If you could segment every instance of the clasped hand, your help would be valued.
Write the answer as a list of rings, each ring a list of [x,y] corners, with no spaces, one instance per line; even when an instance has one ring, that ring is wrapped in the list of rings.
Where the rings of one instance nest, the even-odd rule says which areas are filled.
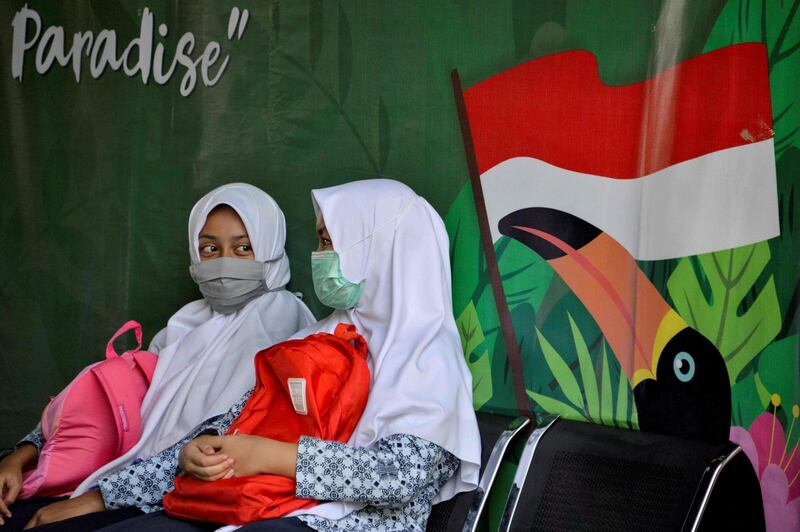
[[[250,435],[236,435],[224,436],[202,435],[187,443],[181,450],[179,456],[180,469],[187,475],[200,480],[209,481],[262,474],[277,474],[294,478],[297,445]]]

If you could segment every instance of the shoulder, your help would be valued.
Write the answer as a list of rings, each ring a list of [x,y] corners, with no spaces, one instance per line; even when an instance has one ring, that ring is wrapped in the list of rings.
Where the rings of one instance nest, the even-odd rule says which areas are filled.
[[[257,304],[258,310],[258,315],[263,323],[273,325],[277,323],[283,324],[290,329],[289,335],[315,322],[315,318],[303,301],[290,291],[286,290],[278,290],[280,291],[271,292],[262,296]]]

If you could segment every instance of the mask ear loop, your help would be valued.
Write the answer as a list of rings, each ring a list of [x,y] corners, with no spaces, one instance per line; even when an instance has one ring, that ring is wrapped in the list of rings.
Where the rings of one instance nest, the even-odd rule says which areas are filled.
[[[283,258],[285,254],[283,250],[275,257],[262,261],[257,261],[265,264],[275,262]]]
[[[270,288],[267,283],[267,279],[269,271],[269,264],[282,260],[285,255],[285,251],[282,249],[280,253],[277,256],[264,261],[259,261],[262,265],[262,284],[264,288],[265,292],[276,292],[281,290],[285,290],[285,285],[278,287]]]
[[[343,275],[341,271],[341,263],[342,255],[357,246],[372,238],[377,234],[392,225],[397,226],[414,206],[418,205],[420,196],[414,196],[400,211],[397,215],[372,230],[370,233],[360,240],[352,244],[343,250],[333,250],[339,257],[339,265],[340,273]],[[355,284],[364,284],[366,278],[363,278],[357,283],[345,277],[349,282],[353,282]],[[366,256],[365,262],[369,263],[369,256]]]

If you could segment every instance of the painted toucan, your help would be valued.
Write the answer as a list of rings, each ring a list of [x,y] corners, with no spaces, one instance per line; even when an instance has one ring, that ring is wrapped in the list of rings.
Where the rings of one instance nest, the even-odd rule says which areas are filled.
[[[548,262],[587,308],[598,324],[631,383],[641,430],[718,443],[728,441],[731,416],[731,397],[727,371],[721,353],[707,338],[691,327],[671,308],[638,266],[631,254],[613,238],[589,223],[568,213],[548,208],[526,208],[507,215],[498,222],[500,232],[525,244]]]
[[[619,361],[632,386],[640,430],[722,444],[728,441],[731,417],[731,396],[726,366],[718,349],[698,331],[692,328],[671,308],[644,274],[630,253],[608,234],[576,216],[551,208],[526,208],[508,214],[498,222],[500,232],[525,244],[547,261],[583,303],[596,321]],[[744,452],[738,452],[721,472],[704,515],[700,530],[764,530],[765,524],[759,479]]]

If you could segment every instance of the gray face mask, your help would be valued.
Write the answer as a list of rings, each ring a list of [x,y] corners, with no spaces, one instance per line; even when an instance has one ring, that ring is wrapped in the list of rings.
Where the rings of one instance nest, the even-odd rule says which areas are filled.
[[[237,311],[243,307],[251,300],[271,290],[264,281],[267,263],[253,260],[223,257],[197,263],[190,266],[190,273],[193,279],[197,284],[202,294],[213,310],[220,313],[227,314]]]

